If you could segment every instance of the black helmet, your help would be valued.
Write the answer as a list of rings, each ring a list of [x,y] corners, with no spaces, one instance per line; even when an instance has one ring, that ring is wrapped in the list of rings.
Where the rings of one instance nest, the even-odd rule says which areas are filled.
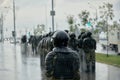
[[[53,37],[53,43],[55,47],[67,46],[69,38],[68,34],[64,31],[57,31],[53,34],[52,39]]]
[[[67,33],[69,33],[69,31],[67,30],[63,30]]]
[[[82,35],[86,32],[81,32],[81,33],[78,37],[78,39],[82,38]]]
[[[91,37],[92,33],[88,31],[86,34],[87,37]]]
[[[70,38],[74,39],[76,37],[75,33],[71,32],[73,33],[70,33]]]

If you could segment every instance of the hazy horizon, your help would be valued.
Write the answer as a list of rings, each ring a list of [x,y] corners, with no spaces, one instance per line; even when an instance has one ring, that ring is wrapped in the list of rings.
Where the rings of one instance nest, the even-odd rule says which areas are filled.
[[[21,32],[25,32],[27,28],[27,30],[28,32],[33,30],[37,25],[38,24],[45,24],[46,26],[46,31],[49,31],[49,29],[51,26],[51,18],[50,14],[51,8],[51,0],[15,0],[16,6],[16,24],[17,34],[19,34]],[[95,9],[90,7],[90,5],[88,5],[88,1],[91,5],[95,6],[96,9],[98,9],[99,5],[100,5],[104,2],[108,2],[113,4],[114,6],[114,12],[116,16],[115,15],[115,20],[117,20],[119,19],[120,9],[120,0],[88,0],[53,0],[55,1],[54,4],[56,13],[55,18],[55,29],[61,30],[68,29],[67,18],[65,18],[69,15],[73,15],[77,18],[79,13],[83,10],[85,9],[91,12],[92,15],[90,16],[94,16],[95,14]],[[12,4],[12,0],[1,0],[0,3],[0,7],[2,7],[6,6],[10,8],[3,10],[5,20],[4,21],[4,30],[5,36],[10,35],[11,35],[11,31],[13,30],[13,19]]]

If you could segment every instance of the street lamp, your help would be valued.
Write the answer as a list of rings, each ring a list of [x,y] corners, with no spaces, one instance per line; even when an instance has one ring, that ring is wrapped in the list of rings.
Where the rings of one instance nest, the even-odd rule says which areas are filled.
[[[50,13],[52,17],[52,30],[54,33],[54,18],[55,14],[54,7],[54,1],[52,0],[52,11],[51,9]]]
[[[0,30],[1,40],[0,41],[3,42],[4,42],[4,35],[3,31],[4,33],[3,28],[3,13],[1,13],[0,24]]]
[[[5,17],[4,12],[5,14],[4,9],[7,7],[2,7],[0,11],[1,12],[0,21],[0,37],[1,35],[0,40],[2,42],[4,42],[4,28],[3,30],[4,23],[4,19]],[[2,11],[2,9],[3,9],[3,10]]]
[[[14,31],[13,31],[14,43],[16,46],[16,24],[15,20],[16,22],[15,11],[15,0],[13,0],[13,19]]]
[[[97,8],[96,7],[92,5],[88,2],[88,4],[92,7],[90,8],[94,8],[96,13],[96,24],[98,19]]]
[[[12,10],[13,10],[13,26],[14,26],[14,30],[12,31],[12,35],[14,37],[14,42],[13,43],[16,44],[16,22],[15,22],[16,21],[16,18],[15,18],[15,1],[13,0],[13,7]],[[10,7],[4,7],[4,8],[8,9],[8,8],[10,9]],[[3,17],[3,14],[2,14]],[[2,22],[3,23],[3,22]],[[3,25],[3,24],[2,25]]]

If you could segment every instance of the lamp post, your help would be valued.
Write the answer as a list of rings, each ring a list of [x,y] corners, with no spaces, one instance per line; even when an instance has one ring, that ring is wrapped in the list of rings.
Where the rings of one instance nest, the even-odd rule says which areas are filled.
[[[4,25],[4,20],[5,16],[4,13],[5,15],[4,9],[7,7],[2,7],[3,10],[0,10],[1,14],[0,19],[0,32],[1,40],[0,41],[3,42],[4,42],[4,27],[3,29]]]
[[[96,13],[96,24],[98,19],[97,8],[89,3],[88,4],[92,7],[90,8],[94,8]]]
[[[95,10],[95,16],[94,23],[96,27],[98,21],[98,17],[97,8],[93,5],[88,2],[88,5],[90,5],[90,9],[91,8]],[[94,29],[92,25],[92,32],[94,32]],[[96,38],[97,38],[97,37],[96,36]]]
[[[1,38],[1,42],[4,42],[4,35],[3,31],[4,33],[3,28],[3,13],[1,13],[1,17],[0,22],[1,20],[0,28],[1,26],[0,30]]]
[[[54,1],[52,0],[52,11],[51,9],[50,13],[52,17],[52,30],[54,33],[54,18],[55,14],[54,7]]]
[[[14,31],[13,31],[14,43],[16,46],[16,24],[15,20],[16,22],[15,11],[15,0],[13,0],[13,21]]]

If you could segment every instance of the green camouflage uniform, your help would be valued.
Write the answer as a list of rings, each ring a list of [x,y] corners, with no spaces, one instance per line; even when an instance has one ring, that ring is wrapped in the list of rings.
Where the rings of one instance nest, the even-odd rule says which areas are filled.
[[[54,48],[54,50],[48,53],[45,59],[45,63],[46,69],[45,75],[47,76],[47,80],[80,80],[80,76],[79,67],[80,63],[78,54],[74,51],[69,48]],[[70,55],[74,58],[72,59],[74,64],[71,64],[75,66],[73,66],[74,68],[74,74],[73,72],[74,76],[73,79],[61,79],[63,78],[58,79],[54,78],[54,74],[53,76],[54,72],[54,64],[55,66],[54,60],[56,59],[53,59],[57,57],[55,57],[56,53],[54,52],[60,52],[65,53],[66,52],[70,53]],[[64,69],[62,70],[67,70],[65,69]],[[59,68],[58,69],[59,71]]]
[[[89,72],[90,71],[90,66],[92,69],[93,72],[95,71],[95,49],[96,49],[96,41],[92,38],[90,37],[89,38],[85,38],[83,42],[83,49],[85,53],[86,67],[87,67],[87,69],[86,72]],[[91,66],[90,65],[91,65]]]

